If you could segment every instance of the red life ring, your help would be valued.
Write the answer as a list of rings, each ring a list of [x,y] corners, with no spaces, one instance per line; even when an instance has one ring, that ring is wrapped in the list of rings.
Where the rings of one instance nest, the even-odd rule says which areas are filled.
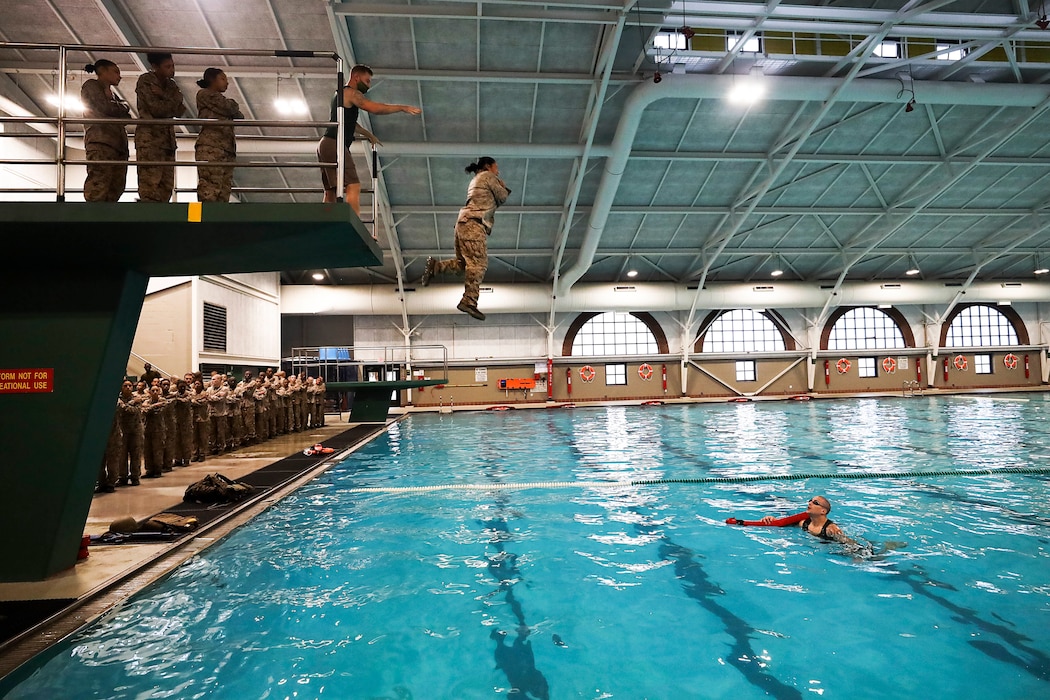
[[[885,357],[882,363],[882,367],[885,373],[895,373],[896,367],[896,362],[894,358],[890,357]]]
[[[956,355],[953,361],[955,368],[960,371],[966,371],[968,365],[966,357],[962,355]]]
[[[844,374],[849,372],[851,368],[851,362],[846,358],[840,358],[836,363],[836,369],[840,374]]]
[[[1004,363],[1005,367],[1012,370],[1017,368],[1019,359],[1019,357],[1011,353],[1004,356]]]
[[[653,373],[653,369],[651,365],[647,363],[644,363],[639,366],[638,371],[639,377],[644,381],[648,381],[652,379]]]
[[[581,379],[585,382],[592,382],[596,375],[595,371],[593,367],[589,365],[585,365],[579,370]]]

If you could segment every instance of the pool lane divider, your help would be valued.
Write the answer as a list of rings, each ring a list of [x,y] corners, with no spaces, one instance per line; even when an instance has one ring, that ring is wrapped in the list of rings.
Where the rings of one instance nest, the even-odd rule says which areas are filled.
[[[442,484],[423,486],[360,487],[349,489],[349,493],[379,493],[400,494],[445,491],[478,491],[579,488],[612,489],[628,486],[652,486],[674,484],[713,484],[781,481],[800,481],[812,479],[835,480],[916,479],[930,477],[966,477],[1050,474],[1050,467],[1007,467],[964,470],[937,470],[882,472],[815,473],[712,477],[616,481],[561,481],[513,482],[493,484]]]

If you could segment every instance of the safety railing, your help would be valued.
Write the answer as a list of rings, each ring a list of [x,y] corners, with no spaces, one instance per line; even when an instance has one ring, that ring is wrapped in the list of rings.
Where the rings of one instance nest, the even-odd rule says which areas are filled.
[[[293,348],[290,357],[285,361],[294,373],[305,372],[310,376],[324,376],[326,382],[381,382],[417,379],[448,379],[448,351],[444,345],[415,345],[411,346],[348,346],[302,347]],[[435,376],[439,370],[440,376]]]
[[[915,396],[916,394],[923,395],[923,390],[920,382],[916,380],[905,380],[902,385],[902,396],[906,398]]]
[[[91,160],[69,157],[76,138],[82,137],[84,127],[94,124],[147,125],[177,126],[184,132],[183,139],[195,136],[185,127],[230,126],[240,130],[249,128],[312,129],[336,127],[338,156],[335,162],[318,162],[312,146],[318,139],[318,135],[290,136],[283,134],[237,134],[237,144],[264,143],[281,155],[291,152],[309,159],[236,160],[227,165],[235,169],[309,169],[334,168],[336,173],[336,196],[342,202],[345,187],[343,167],[346,150],[343,109],[336,110],[336,122],[294,119],[250,119],[222,120],[191,118],[155,119],[121,118],[89,118],[75,115],[69,99],[72,78],[84,63],[71,65],[70,55],[99,53],[122,54],[168,53],[176,55],[270,58],[331,59],[335,64],[335,72],[275,66],[270,74],[265,66],[254,65],[244,68],[242,75],[234,65],[220,66],[224,71],[254,79],[272,76],[280,82],[282,75],[291,75],[295,80],[313,78],[333,81],[334,92],[340,93],[345,83],[343,58],[331,51],[306,51],[52,44],[16,42],[0,42],[0,56],[7,52],[55,54],[42,64],[29,62],[17,72],[41,74],[51,68],[57,113],[54,117],[37,114],[8,98],[0,97],[0,137],[23,140],[48,140],[54,143],[54,157],[15,157],[11,148],[0,149],[0,165],[7,166],[8,174],[38,184],[34,187],[11,187],[0,178],[0,198],[11,199],[12,195],[54,194],[56,201],[66,201],[67,193],[83,192],[82,188],[69,187],[67,167],[88,165],[171,166],[180,169],[215,164],[194,160],[154,161],[139,160],[119,161]],[[232,193],[248,195],[323,193],[318,173],[318,187],[290,186],[282,173],[283,186],[233,186]],[[371,190],[363,189],[362,193],[371,195],[371,224],[378,219],[378,155],[374,144],[368,144],[365,153],[370,172]],[[115,62],[129,76],[142,70]],[[54,169],[50,176],[53,186],[48,186],[49,175],[36,169],[41,167]],[[193,192],[195,188],[175,187],[175,194]],[[7,125],[23,125],[32,129],[9,129]]]

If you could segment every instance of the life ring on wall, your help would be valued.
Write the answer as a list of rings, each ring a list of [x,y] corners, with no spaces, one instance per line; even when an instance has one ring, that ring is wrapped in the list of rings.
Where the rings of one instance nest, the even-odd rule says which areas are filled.
[[[1005,367],[1012,370],[1017,368],[1019,360],[1018,356],[1011,353],[1004,356],[1004,363]]]
[[[962,355],[956,355],[953,361],[955,368],[960,371],[966,371],[968,365],[966,357]]]
[[[641,379],[645,381],[651,381],[653,374],[653,368],[649,363],[644,363],[639,366],[638,370],[638,374]]]
[[[890,357],[885,357],[882,363],[882,367],[885,373],[895,373],[896,368],[897,364],[894,358]]]
[[[851,362],[846,358],[840,358],[836,363],[836,367],[837,371],[841,374],[845,374],[849,372],[851,368]]]
[[[585,365],[579,370],[581,379],[585,382],[592,382],[596,375],[595,371],[593,367],[589,365]]]

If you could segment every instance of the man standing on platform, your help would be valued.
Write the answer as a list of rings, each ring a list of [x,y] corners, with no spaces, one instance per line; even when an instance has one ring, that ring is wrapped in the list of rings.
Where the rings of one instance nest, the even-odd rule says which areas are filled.
[[[373,144],[382,145],[370,131],[357,124],[360,109],[379,116],[401,112],[413,115],[421,115],[421,109],[415,106],[374,102],[363,97],[371,85],[373,71],[369,66],[358,64],[351,69],[349,79],[342,91],[342,106],[345,110],[344,121],[344,171],[345,201],[349,203],[356,214],[360,217],[360,202],[361,184],[349,149],[357,133],[363,136]],[[338,156],[337,126],[327,128],[317,147],[318,162],[337,162]],[[322,168],[322,180],[324,188],[324,203],[336,202],[337,172],[334,167]],[[332,98],[330,121],[337,121],[337,106],[340,94],[338,90]]]

